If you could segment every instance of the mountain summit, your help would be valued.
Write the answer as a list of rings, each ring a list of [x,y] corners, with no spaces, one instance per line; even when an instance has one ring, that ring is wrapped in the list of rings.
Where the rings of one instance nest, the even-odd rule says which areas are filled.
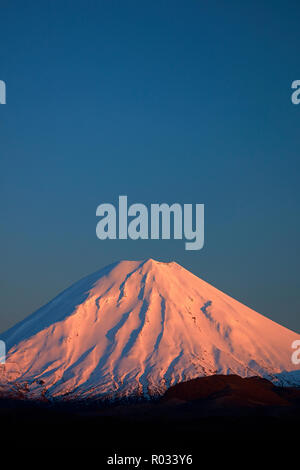
[[[205,282],[174,262],[164,263],[149,259],[145,261],[123,261],[109,266],[77,282],[30,316],[2,335],[7,344],[7,360],[0,378],[2,385],[22,387],[32,396],[67,397],[75,398],[94,397],[148,396],[161,394],[172,385],[194,378],[215,374],[236,374],[245,377],[257,375],[287,384],[299,381],[299,375],[291,361],[291,343],[300,336],[277,324],[247,307]]]

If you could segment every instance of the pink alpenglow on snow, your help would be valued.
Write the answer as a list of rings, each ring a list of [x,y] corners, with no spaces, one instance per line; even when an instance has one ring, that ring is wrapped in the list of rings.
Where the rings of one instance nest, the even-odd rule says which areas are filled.
[[[176,383],[199,377],[215,374],[237,374],[243,377],[258,375],[269,379],[276,383],[300,385],[299,367],[291,361],[293,341],[300,338],[297,334],[259,314],[205,282],[174,262],[164,263],[149,259],[145,261],[124,261],[113,264],[77,282],[30,316],[6,332],[1,338],[6,342],[7,354],[5,368],[0,376],[1,390],[10,387],[26,389],[30,397],[46,396],[51,397],[85,398],[106,397],[111,398],[135,395],[147,397],[164,393],[167,388]]]

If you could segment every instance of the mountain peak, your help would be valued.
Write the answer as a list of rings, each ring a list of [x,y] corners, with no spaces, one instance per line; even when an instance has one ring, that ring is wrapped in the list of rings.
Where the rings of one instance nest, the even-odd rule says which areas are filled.
[[[160,269],[160,268],[165,269],[163,268],[171,267],[177,264],[174,261],[168,262],[159,261],[152,258],[148,258],[142,261],[141,262],[141,263],[145,268],[150,270],[153,269],[157,268]]]
[[[153,258],[146,258],[144,259],[135,261],[127,260],[121,260],[119,263],[119,264],[124,263],[136,263],[141,266],[149,267],[150,268],[156,266],[162,266],[160,267],[166,266],[170,266],[176,264],[178,264],[173,261],[169,262],[160,261]]]
[[[174,262],[166,263],[149,258],[141,261],[122,261],[111,265],[77,282],[36,312],[5,333],[3,337],[7,344],[7,358],[6,371],[17,366],[18,376],[16,383],[25,384],[33,395],[83,397],[161,394],[172,385],[194,378],[215,374],[237,374],[243,377],[257,375],[276,380],[279,375],[283,381],[287,373],[297,369],[291,362],[291,343],[298,338],[296,334],[257,313],[208,284]]]

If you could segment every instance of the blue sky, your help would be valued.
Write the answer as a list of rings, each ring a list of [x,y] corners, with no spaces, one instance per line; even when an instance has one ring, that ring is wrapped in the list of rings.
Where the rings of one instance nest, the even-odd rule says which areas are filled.
[[[150,1],[12,1],[3,0],[1,5],[0,56],[0,78],[7,83],[7,104],[0,107],[1,300],[0,332],[23,318],[76,280],[118,259],[156,258],[163,261],[175,260],[202,278],[263,314],[292,329],[300,331],[299,264],[299,139],[300,107],[291,103],[291,82],[300,78],[299,56],[300,36],[300,5],[298,1]],[[185,251],[183,241],[101,241],[96,238],[96,206],[103,202],[116,203],[119,194],[127,194],[129,203],[205,203],[205,247],[199,252]]]

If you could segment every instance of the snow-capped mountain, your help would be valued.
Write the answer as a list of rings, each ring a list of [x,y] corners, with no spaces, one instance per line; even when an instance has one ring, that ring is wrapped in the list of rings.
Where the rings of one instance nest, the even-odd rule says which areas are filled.
[[[277,324],[247,307],[205,282],[174,262],[164,263],[149,259],[145,261],[123,261],[109,266],[77,282],[40,309],[1,336],[7,346],[7,360],[0,376],[1,386],[26,391],[30,396],[69,397],[85,397],[142,395],[146,396],[163,393],[170,385],[194,378],[214,374],[237,374],[243,377],[258,375],[286,383],[300,384],[299,367],[293,365],[291,359],[291,343],[300,336]]]

